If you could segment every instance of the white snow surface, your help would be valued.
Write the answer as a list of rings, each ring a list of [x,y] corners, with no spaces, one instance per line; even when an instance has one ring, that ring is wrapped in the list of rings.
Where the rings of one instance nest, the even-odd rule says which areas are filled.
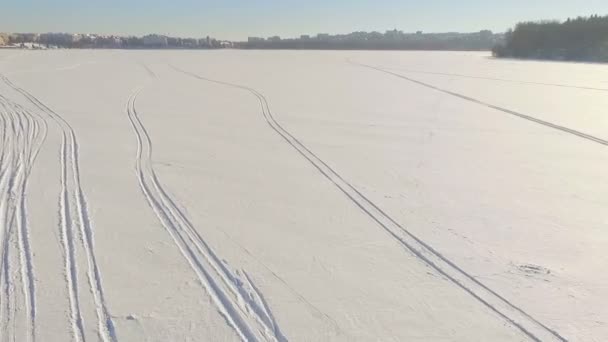
[[[608,337],[608,89],[608,66],[599,64],[498,60],[485,53],[455,52],[176,51],[60,50],[52,51],[0,50],[0,249],[0,341],[606,341]]]

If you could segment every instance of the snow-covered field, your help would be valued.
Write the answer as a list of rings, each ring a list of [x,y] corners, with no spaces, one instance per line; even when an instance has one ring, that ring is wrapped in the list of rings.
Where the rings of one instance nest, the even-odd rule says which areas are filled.
[[[0,341],[508,341],[607,341],[608,333],[608,67],[602,65],[489,59],[486,53],[437,52],[187,51],[38,51],[0,50],[0,262]]]

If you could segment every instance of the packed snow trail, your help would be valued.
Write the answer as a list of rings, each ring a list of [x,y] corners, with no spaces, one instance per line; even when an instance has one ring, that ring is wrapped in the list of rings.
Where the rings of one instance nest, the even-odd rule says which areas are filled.
[[[421,86],[428,88],[477,104],[529,121],[566,133],[606,146],[608,146],[608,140],[603,139],[592,135],[546,121],[539,119],[535,117],[491,104],[468,96],[447,90],[434,86],[394,72],[373,66],[349,61],[349,63],[360,67],[367,68],[403,79]],[[604,90],[602,89],[594,89],[597,90]]]
[[[4,96],[0,94],[0,124],[2,128],[0,167],[0,244],[2,248],[0,274],[0,307],[0,340],[11,340],[36,341],[36,291],[28,222],[26,196],[28,180],[33,164],[46,137],[46,122]],[[15,290],[21,282],[21,293]],[[22,327],[25,331],[18,331],[18,327]],[[19,272],[12,271],[13,268],[18,268]],[[19,303],[23,301],[24,305],[20,307]]]
[[[563,336],[540,322],[524,311],[480,282],[425,242],[410,232],[397,222],[310,150],[276,121],[270,109],[267,99],[255,89],[242,85],[211,79],[171,66],[175,70],[189,76],[208,82],[239,89],[250,93],[256,97],[259,102],[263,117],[271,129],[308,161],[324,176],[332,183],[350,200],[381,227],[392,237],[404,247],[423,262],[434,269],[453,283],[521,332],[530,339],[534,341],[567,341]]]
[[[271,312],[261,294],[252,283],[244,271],[233,273],[202,238],[189,220],[166,192],[155,173],[152,161],[152,144],[150,136],[140,120],[136,107],[136,100],[142,88],[138,88],[128,100],[126,111],[137,138],[137,147],[135,167],[139,183],[143,194],[162,224],[173,239],[182,254],[196,274],[199,280],[224,318],[243,341],[286,341],[279,328]],[[150,75],[154,77],[154,73],[145,68],[150,71]]]
[[[93,227],[88,212],[86,198],[81,186],[78,153],[78,145],[75,132],[66,120],[31,94],[13,83],[6,76],[0,75],[0,79],[8,86],[21,95],[32,105],[43,114],[47,116],[55,122],[61,130],[62,136],[60,151],[61,177],[60,175],[61,188],[59,202],[61,243],[64,250],[64,262],[70,307],[70,318],[74,340],[78,342],[86,341],[85,329],[80,304],[85,295],[79,288],[76,245],[79,244],[83,249],[88,267],[87,274],[89,289],[92,295],[97,319],[97,333],[100,339],[105,342],[113,342],[117,341],[113,320],[106,305],[101,281],[101,277],[94,251]]]

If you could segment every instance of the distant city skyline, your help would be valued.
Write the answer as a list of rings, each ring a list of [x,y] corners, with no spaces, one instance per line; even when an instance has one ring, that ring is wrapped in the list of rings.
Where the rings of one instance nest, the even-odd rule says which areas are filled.
[[[383,31],[395,29],[411,32],[420,30],[426,32],[473,32],[486,29],[502,33],[519,21],[548,19],[564,19],[581,15],[608,14],[608,0],[573,1],[569,0],[530,0],[493,1],[471,0],[454,1],[448,0],[430,0],[424,1],[394,0],[358,1],[336,0],[329,3],[319,0],[302,1],[290,0],[261,0],[256,2],[243,0],[210,1],[178,0],[167,2],[156,0],[133,0],[129,1],[109,0],[92,0],[88,1],[58,0],[52,2],[37,0],[7,0],[0,13],[0,32],[61,32],[130,35],[141,35],[152,33],[186,37],[201,37],[209,35],[220,39],[245,40],[250,36],[266,37],[270,36],[295,37],[306,34],[328,33],[332,34],[359,31]]]

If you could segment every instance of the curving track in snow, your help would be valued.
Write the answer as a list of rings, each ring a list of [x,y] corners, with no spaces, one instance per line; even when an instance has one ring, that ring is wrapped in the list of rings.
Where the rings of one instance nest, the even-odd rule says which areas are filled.
[[[432,75],[461,78],[467,79],[484,80],[526,85],[535,85],[551,87],[576,89],[585,90],[608,92],[608,88],[582,86],[570,84],[552,83],[510,79],[494,77],[481,76],[464,74],[441,72],[437,72],[422,70],[418,70],[396,67],[376,66],[364,65],[346,60],[352,64],[380,69],[385,71],[389,70],[400,71],[410,73]]]
[[[200,235],[191,222],[163,187],[154,170],[152,160],[152,142],[150,136],[139,117],[136,106],[137,98],[143,88],[137,88],[127,101],[126,112],[137,138],[137,150],[135,164],[135,169],[140,187],[147,201],[162,224],[174,241],[179,250],[197,276],[200,282],[227,323],[243,341],[286,341],[279,328],[271,312],[261,294],[244,271],[232,272]],[[144,66],[149,72],[151,77],[155,77],[154,73],[148,68]]]
[[[68,290],[70,307],[70,319],[74,340],[78,342],[86,341],[85,324],[81,310],[81,300],[91,300],[95,308],[97,320],[96,329],[99,339],[105,342],[113,342],[117,340],[113,321],[106,304],[102,287],[100,270],[97,264],[94,248],[93,226],[88,211],[86,196],[82,189],[80,177],[78,144],[75,132],[66,120],[30,93],[11,82],[7,77],[0,75],[0,79],[10,88],[20,95],[40,113],[39,118],[44,121],[45,116],[57,124],[61,132],[60,161],[61,166],[60,179],[61,187],[59,199],[60,227],[61,242],[64,254],[65,277]],[[88,288],[86,293],[79,287],[78,274],[78,247],[81,247],[88,267],[86,272]],[[7,157],[17,161],[18,179],[30,172],[26,171],[28,164],[23,162],[11,151],[6,152]],[[13,284],[9,282],[4,293],[9,297],[14,297]],[[14,181],[8,181],[9,189],[2,189],[2,194],[8,193],[9,199],[14,191],[11,187]],[[6,311],[16,310],[10,304],[12,299],[8,298]],[[10,258],[2,258],[7,266],[11,264]],[[32,282],[30,293],[33,301],[34,287]],[[28,310],[35,313],[35,307],[30,305]],[[5,235],[9,235],[12,229],[8,228]],[[32,327],[31,340],[35,337]],[[16,132],[15,137],[24,136]],[[23,221],[27,222],[25,212]],[[26,254],[31,252],[27,246]],[[23,230],[24,234],[20,235],[26,236],[27,231]],[[87,292],[93,297],[88,299]],[[28,263],[31,267],[31,255]],[[4,153],[2,161],[4,166]],[[24,240],[23,246],[27,245]],[[25,257],[26,263],[29,258]]]
[[[531,122],[581,138],[585,139],[589,141],[603,145],[608,147],[608,140],[567,127],[543,120],[533,116],[518,112],[502,107],[494,105],[472,97],[451,91],[420,81],[404,75],[393,72],[387,69],[365,64],[355,62],[348,60],[350,64],[360,67],[383,73],[405,80],[423,87],[449,95],[470,102]],[[608,89],[596,88],[582,88],[584,89],[602,91],[607,91]],[[573,86],[569,86],[552,84],[553,86],[568,87],[575,87]],[[548,84],[537,83],[537,84],[550,85]]]
[[[0,164],[0,244],[1,248],[0,273],[0,336],[8,340],[35,341],[36,335],[36,294],[34,270],[30,240],[30,230],[27,215],[27,195],[28,180],[33,164],[46,137],[47,130],[46,121],[0,94],[0,125],[1,129]]]
[[[280,124],[273,115],[266,97],[256,90],[247,86],[211,79],[171,66],[175,70],[189,76],[200,80],[233,88],[248,92],[257,98],[264,119],[270,128],[312,165],[354,204],[374,221],[388,234],[422,262],[429,266],[497,315],[529,339],[535,341],[567,341],[560,334],[536,319],[482,283],[393,219],[389,214],[384,211],[302,143]]]

